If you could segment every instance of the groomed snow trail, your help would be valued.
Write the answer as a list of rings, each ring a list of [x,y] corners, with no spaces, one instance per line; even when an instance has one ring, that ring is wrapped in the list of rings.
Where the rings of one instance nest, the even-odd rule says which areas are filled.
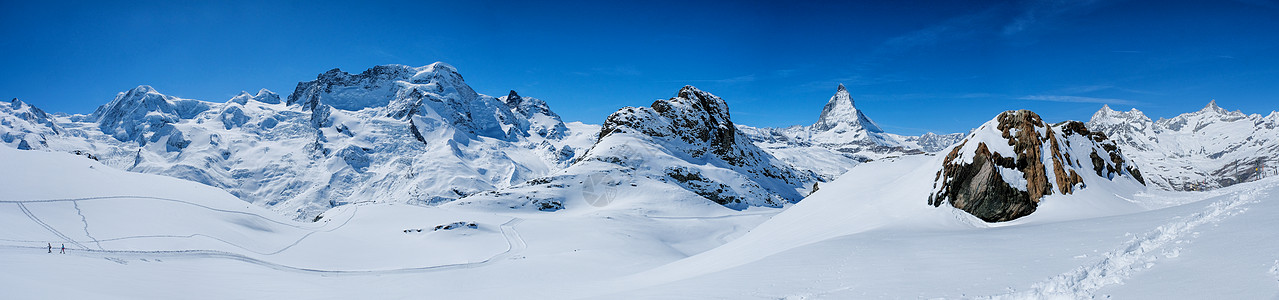
[[[1247,210],[1247,205],[1259,202],[1266,195],[1260,191],[1276,185],[1272,184],[1267,186],[1240,192],[1226,199],[1216,201],[1206,206],[1204,211],[1180,217],[1173,221],[1136,236],[1119,247],[1103,255],[1102,260],[1094,264],[1079,267],[1071,271],[1032,285],[1029,290],[1001,295],[989,296],[981,299],[1092,299],[1097,290],[1110,285],[1121,284],[1135,272],[1152,268],[1160,253],[1174,256],[1182,249],[1175,245],[1185,237],[1194,237],[1199,234],[1194,230],[1202,225],[1218,223],[1228,218],[1241,214]]]

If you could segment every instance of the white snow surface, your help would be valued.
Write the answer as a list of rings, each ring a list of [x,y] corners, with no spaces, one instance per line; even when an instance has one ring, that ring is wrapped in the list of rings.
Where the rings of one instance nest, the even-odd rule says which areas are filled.
[[[79,155],[0,148],[0,220],[6,229],[0,233],[0,288],[8,298],[86,298],[99,299],[354,298],[577,299],[658,298],[773,299],[921,298],[1066,299],[1093,298],[1144,299],[1191,298],[1265,299],[1279,296],[1275,273],[1279,235],[1279,179],[1269,178],[1206,192],[1137,191],[1094,185],[1073,194],[1046,196],[1035,214],[1009,222],[988,224],[953,208],[926,206],[927,192],[942,157],[926,155],[884,159],[860,165],[802,201],[782,209],[755,207],[738,212],[706,201],[669,201],[678,189],[620,191],[615,202],[603,205],[569,205],[554,213],[475,205],[418,206],[399,203],[360,203],[329,211],[317,222],[298,222],[239,200],[219,189],[168,177],[120,171]],[[433,226],[474,221],[478,228],[432,231]],[[69,253],[57,253],[64,243]]]

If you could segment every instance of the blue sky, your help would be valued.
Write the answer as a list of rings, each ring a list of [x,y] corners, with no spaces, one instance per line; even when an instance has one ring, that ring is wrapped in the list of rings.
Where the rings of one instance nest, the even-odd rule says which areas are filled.
[[[561,2],[449,1],[374,2],[346,1],[249,2],[203,1],[120,2],[4,1],[0,6],[0,97],[16,97],[50,111],[88,113],[120,92],[145,83],[169,95],[222,102],[241,91],[267,88],[287,96],[297,84],[335,67],[354,73],[375,65],[395,63],[418,66],[442,60],[455,66],[478,92],[499,96],[512,89],[545,100],[566,119],[598,124],[619,107],[647,105],[654,99],[671,97],[682,85],[694,85],[727,99],[735,122],[755,126],[783,126],[813,123],[838,83],[847,84],[859,107],[891,133],[963,132],[1009,109],[1032,109],[1050,121],[1085,120],[1104,103],[1118,109],[1138,108],[1155,118],[1198,110],[1213,98],[1226,109],[1265,114],[1279,108],[1279,2],[1273,1],[797,1],[753,2],[645,1],[631,4],[602,1]]]

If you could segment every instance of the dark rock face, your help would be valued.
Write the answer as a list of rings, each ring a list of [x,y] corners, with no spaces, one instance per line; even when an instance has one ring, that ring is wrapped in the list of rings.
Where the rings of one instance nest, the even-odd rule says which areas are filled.
[[[935,206],[948,203],[987,222],[999,222],[1013,220],[1033,213],[1042,197],[1055,193],[1068,194],[1085,187],[1084,179],[1077,170],[1086,170],[1083,164],[1070,154],[1089,153],[1093,173],[1101,179],[1112,180],[1117,176],[1129,176],[1141,184],[1145,184],[1136,168],[1127,162],[1112,141],[1107,140],[1104,134],[1090,131],[1080,122],[1070,121],[1051,126],[1043,122],[1037,114],[1026,110],[1002,112],[995,120],[982,127],[993,126],[1000,139],[1007,141],[1007,147],[998,146],[1003,149],[1011,148],[1011,153],[1000,153],[990,149],[996,146],[973,140],[991,140],[989,130],[975,132],[947,155],[935,179],[934,192],[929,199],[929,204]],[[1009,174],[1022,175],[1019,179],[1008,179]],[[1072,139],[1078,145],[1071,145]]]
[[[984,144],[979,146],[972,164],[954,167],[948,164],[938,175],[947,177],[942,193],[930,196],[929,205],[938,206],[947,201],[953,206],[976,216],[987,222],[998,222],[1012,220],[1035,212],[1037,199],[1032,200],[1028,192],[1016,189],[1002,179],[995,165],[1002,163],[1006,164],[1013,159],[990,153]],[[949,163],[957,153],[953,151],[945,160]]]
[[[602,127],[600,136],[604,137],[624,126],[639,130],[642,134],[658,137],[674,136],[689,144],[705,146],[699,153],[689,153],[699,157],[706,151],[725,158],[725,160],[740,166],[744,161],[736,156],[735,149],[737,129],[731,121],[726,103],[718,97],[690,86],[685,86],[671,99],[654,101],[650,108],[656,115],[637,112],[635,108],[628,108],[611,115]],[[668,126],[654,126],[665,122],[654,122],[657,116],[670,121]]]

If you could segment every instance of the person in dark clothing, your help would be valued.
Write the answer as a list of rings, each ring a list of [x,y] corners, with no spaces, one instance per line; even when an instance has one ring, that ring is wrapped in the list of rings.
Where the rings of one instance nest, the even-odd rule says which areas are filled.
[[[48,253],[52,254],[52,247],[50,242],[47,246],[48,248]]]
[[[65,244],[63,244],[61,245],[61,249],[60,253],[62,254],[65,254],[66,253],[66,249]]]

